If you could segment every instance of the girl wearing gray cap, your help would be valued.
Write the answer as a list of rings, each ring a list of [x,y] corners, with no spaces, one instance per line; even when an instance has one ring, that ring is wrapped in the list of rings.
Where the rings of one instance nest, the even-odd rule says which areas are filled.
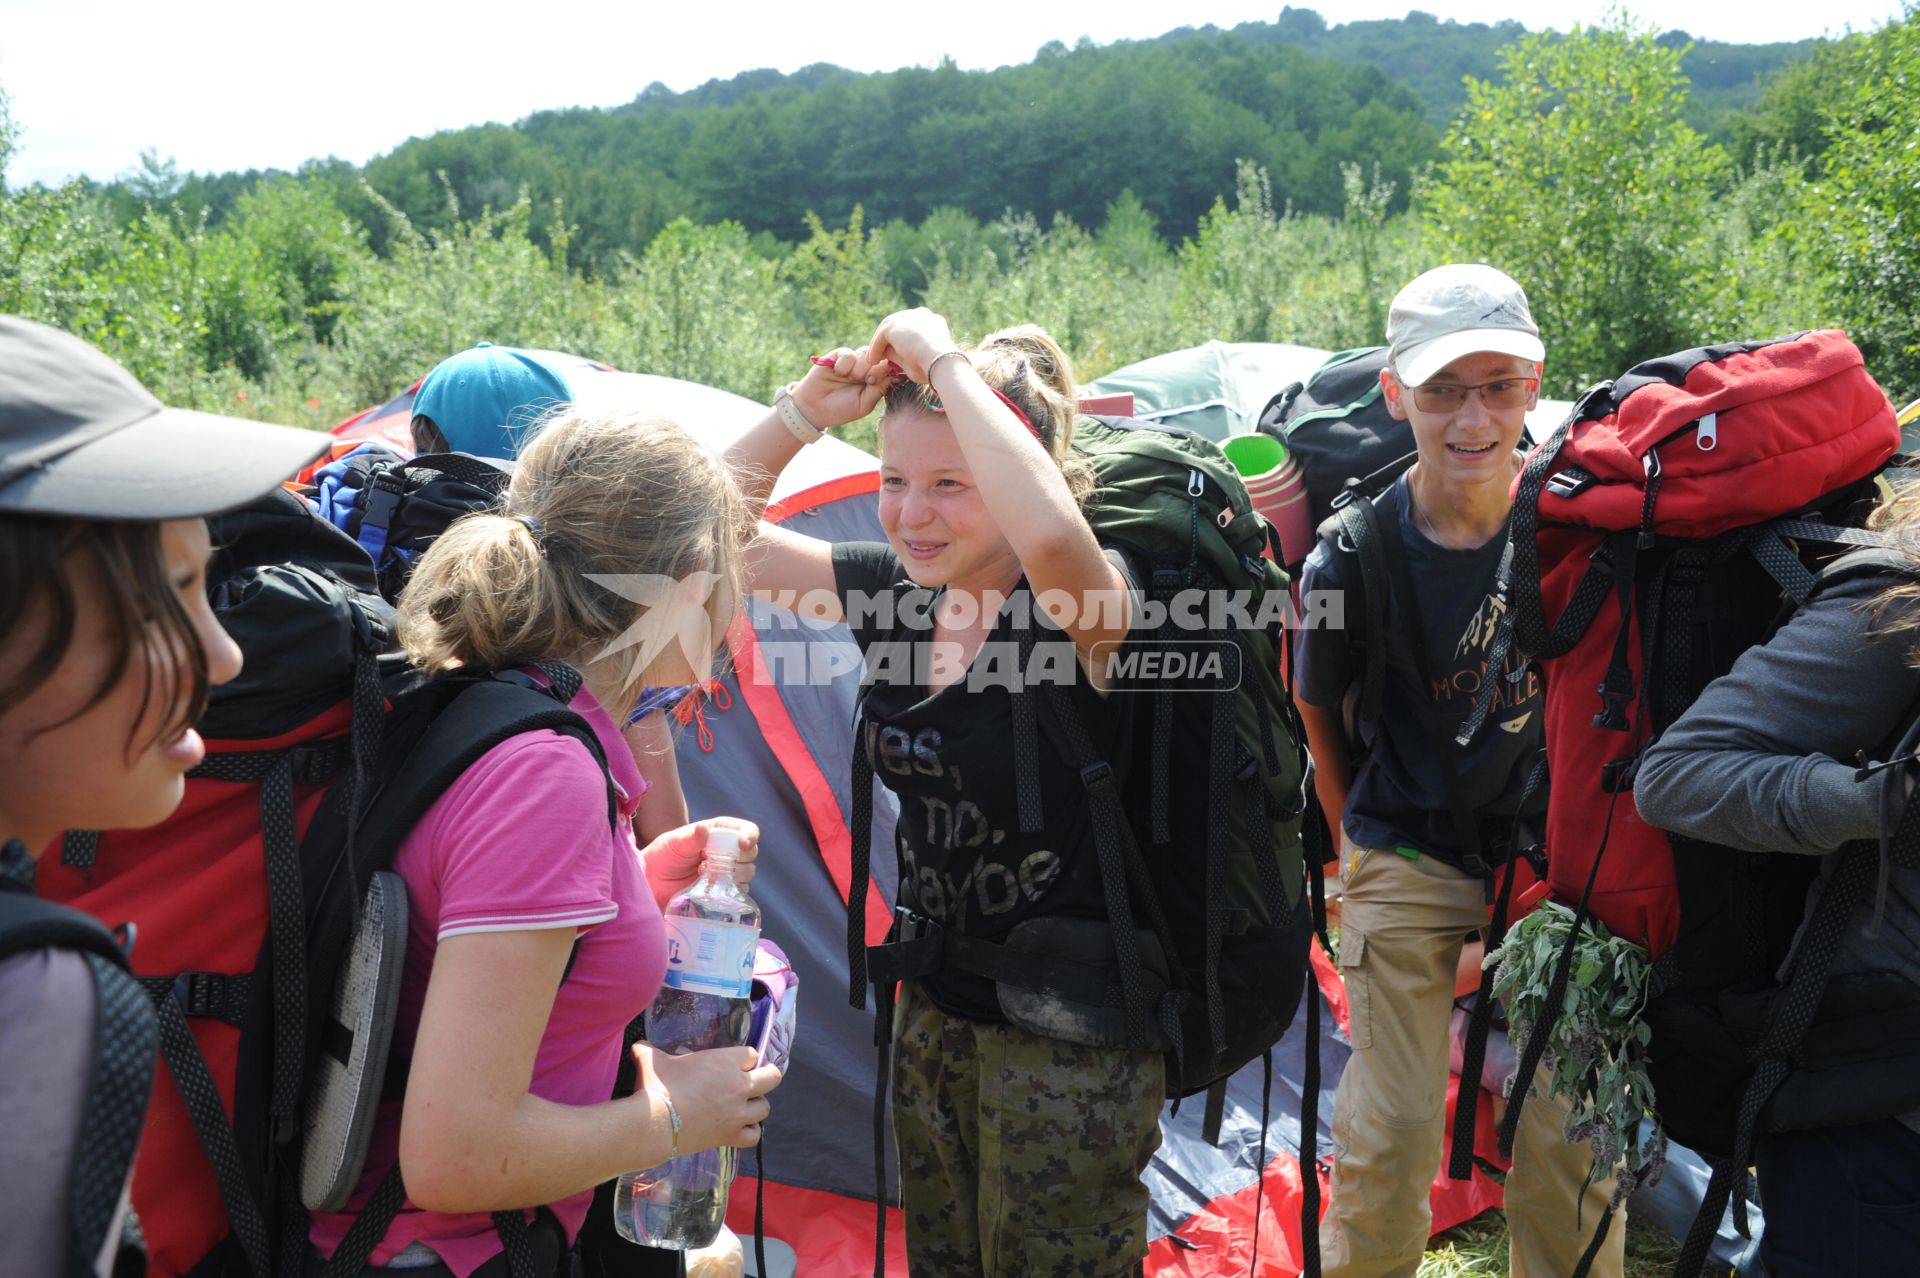
[[[25,919],[59,942],[16,948],[0,943],[0,1192],[22,1212],[0,1236],[0,1274],[108,1272],[120,1250],[127,1176],[152,1069],[154,1033],[145,999],[109,949],[89,951],[85,937],[105,933],[79,915],[31,898],[35,858],[67,829],[134,828],[165,820],[182,797],[184,776],[205,753],[194,727],[210,689],[238,674],[241,654],[213,616],[202,577],[211,551],[204,518],[262,495],[323,451],[325,439],[309,432],[165,408],[118,365],[79,339],[28,321],[0,315],[0,600],[0,774],[0,936]],[[119,1195],[84,1192],[97,1177],[76,1174],[84,1133],[88,1162],[118,1177]],[[118,1108],[103,1110],[104,1079],[120,1083]]]

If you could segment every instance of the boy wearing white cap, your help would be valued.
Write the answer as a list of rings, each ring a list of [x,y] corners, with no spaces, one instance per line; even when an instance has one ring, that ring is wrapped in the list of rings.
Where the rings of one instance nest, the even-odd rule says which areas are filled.
[[[1352,1051],[1335,1102],[1333,1191],[1320,1234],[1325,1278],[1413,1278],[1431,1228],[1429,1193],[1442,1156],[1456,964],[1467,936],[1486,927],[1494,869],[1516,853],[1545,810],[1545,786],[1526,784],[1543,746],[1541,685],[1517,655],[1489,671],[1489,649],[1505,607],[1507,523],[1525,416],[1537,399],[1544,349],[1522,289],[1490,266],[1455,263],[1422,274],[1395,297],[1388,319],[1389,360],[1380,380],[1390,414],[1412,425],[1418,461],[1362,512],[1375,568],[1365,583],[1356,547],[1324,538],[1307,560],[1302,591],[1383,588],[1383,635],[1356,635],[1362,613],[1349,593],[1345,627],[1300,632],[1297,698],[1316,763],[1318,797],[1340,839],[1344,895],[1339,963],[1347,984]],[[1560,1136],[1565,1110],[1537,1093],[1522,1113],[1506,1195],[1514,1278],[1564,1278],[1573,1271],[1612,1190],[1608,1180],[1581,1192],[1591,1157]],[[1349,742],[1342,706],[1362,678],[1365,642],[1384,646],[1386,667],[1376,710],[1368,707]],[[1464,748],[1451,743],[1489,679],[1499,680],[1487,721]],[[1601,1278],[1620,1275],[1624,1228],[1616,1222],[1589,1272]]]

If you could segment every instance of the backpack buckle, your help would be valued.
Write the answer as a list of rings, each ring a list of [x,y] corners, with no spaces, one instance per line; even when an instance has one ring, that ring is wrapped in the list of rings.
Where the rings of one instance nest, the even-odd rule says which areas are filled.
[[[1602,701],[1602,711],[1593,718],[1593,726],[1601,729],[1626,732],[1632,727],[1626,716],[1626,707],[1634,695],[1632,675],[1629,670],[1616,665],[1608,670],[1605,680],[1597,689]]]
[[[1637,752],[1633,755],[1610,761],[1601,766],[1602,791],[1610,794],[1631,793],[1640,761],[1640,756]]]
[[[1550,477],[1545,484],[1545,491],[1559,498],[1566,499],[1576,496],[1595,482],[1595,476],[1577,467],[1569,467]]]
[[[206,972],[183,972],[174,979],[173,996],[187,1016],[206,1017],[212,1014],[214,1003],[214,994],[218,979],[217,974]]]
[[[1113,769],[1106,761],[1102,760],[1088,765],[1080,770],[1080,776],[1084,787],[1091,792],[1097,785],[1110,783]]]

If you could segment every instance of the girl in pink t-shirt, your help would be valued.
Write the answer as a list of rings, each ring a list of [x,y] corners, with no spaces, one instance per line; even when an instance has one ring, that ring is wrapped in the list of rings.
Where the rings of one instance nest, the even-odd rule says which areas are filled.
[[[732,482],[704,446],[666,420],[573,412],[554,418],[523,450],[501,514],[470,516],[451,527],[422,558],[400,603],[401,636],[412,660],[426,668],[512,669],[559,661],[581,672],[585,684],[571,702],[600,739],[608,774],[579,741],[545,730],[510,739],[482,756],[434,804],[398,851],[394,867],[409,887],[409,941],[394,1051],[411,1058],[404,1101],[385,1106],[350,1211],[313,1217],[310,1239],[329,1258],[397,1158],[409,1201],[370,1258],[374,1266],[439,1266],[466,1278],[503,1251],[492,1213],[543,1207],[572,1240],[599,1183],[682,1152],[754,1144],[780,1074],[745,1047],[663,1057],[637,1046],[640,1086],[631,1097],[610,1101],[625,1026],[652,1001],[666,966],[660,905],[697,876],[707,825],[723,823],[743,831],[741,879],[751,878],[756,827],[730,817],[671,830],[639,849],[632,822],[646,786],[618,729],[644,685],[700,680],[738,599],[739,553],[751,524]],[[608,820],[609,772],[618,815]]]

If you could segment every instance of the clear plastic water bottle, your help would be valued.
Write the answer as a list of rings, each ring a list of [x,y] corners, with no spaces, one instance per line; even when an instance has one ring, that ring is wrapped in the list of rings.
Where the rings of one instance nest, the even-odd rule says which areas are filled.
[[[700,878],[668,903],[665,912],[668,958],[665,982],[646,1016],[646,1039],[654,1050],[673,1054],[746,1044],[751,1026],[751,986],[761,918],[759,908],[732,878],[740,837],[732,828],[709,828]],[[688,1251],[708,1245],[722,1226],[737,1152],[729,1146],[680,1156],[652,1169],[624,1174],[616,1184],[615,1217],[619,1233],[630,1241],[653,1247]]]

